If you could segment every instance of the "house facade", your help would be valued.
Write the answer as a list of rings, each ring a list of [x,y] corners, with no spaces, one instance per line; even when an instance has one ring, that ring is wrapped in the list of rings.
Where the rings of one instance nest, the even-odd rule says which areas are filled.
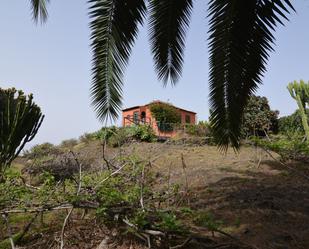
[[[166,130],[159,129],[158,123],[152,115],[150,108],[151,104],[161,104],[159,103],[167,104],[160,101],[155,101],[148,104],[141,106],[136,106],[128,108],[122,110],[122,124],[125,128],[125,126],[131,126],[135,124],[146,124],[151,126],[157,136],[166,137],[173,137],[178,132],[174,128],[177,124],[168,124],[174,129]],[[196,113],[192,111],[187,110],[174,106],[178,111],[180,115],[181,119],[181,123],[176,126],[183,126],[187,124],[196,124]]]

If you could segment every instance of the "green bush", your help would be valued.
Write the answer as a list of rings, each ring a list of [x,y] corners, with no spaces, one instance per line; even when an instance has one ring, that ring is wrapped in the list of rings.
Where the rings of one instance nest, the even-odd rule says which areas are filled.
[[[29,159],[36,159],[46,157],[50,155],[51,154],[57,154],[59,153],[59,149],[57,147],[50,143],[44,143],[42,144],[36,145],[31,148],[31,149],[24,151],[23,156]]]
[[[253,138],[253,141],[258,145],[265,148],[273,151],[277,153],[281,156],[282,160],[293,160],[305,162],[309,162],[309,143],[308,141],[304,141],[304,136],[302,135],[295,134],[291,136],[280,136],[272,137],[272,140],[269,141],[269,140],[257,138]]]
[[[116,126],[113,126],[109,127],[104,127],[102,128],[98,131],[94,133],[93,134],[94,139],[101,140],[105,139],[107,140],[116,133],[119,128],[116,127]]]
[[[136,140],[137,141],[148,142],[152,142],[154,141],[156,137],[151,127],[147,125],[133,125],[135,126],[117,128],[110,137],[109,135],[107,140],[109,145],[113,147],[117,147],[122,145],[130,141]]]
[[[121,146],[130,141],[133,139],[132,129],[129,127],[121,127],[123,128],[118,128],[107,140],[108,144],[112,147],[117,147]]]
[[[148,142],[152,142],[154,141],[156,137],[153,130],[150,126],[146,125],[136,125],[138,126],[134,126],[131,128],[133,131],[133,137],[138,140],[141,141]]]
[[[197,124],[186,124],[185,127],[185,132],[190,135],[197,136],[209,136],[210,134],[210,126],[208,122],[206,121],[199,121],[199,123]]]
[[[288,135],[293,133],[297,133],[304,134],[304,129],[302,123],[301,115],[299,110],[298,110],[293,113],[293,114],[279,118],[279,131],[280,133]],[[306,112],[309,120],[309,109],[306,110]]]
[[[150,110],[152,115],[155,119],[157,123],[159,131],[169,131],[173,130],[174,126],[172,125],[181,123],[181,115],[178,109],[172,105],[167,103],[157,102],[155,102],[150,105]]]

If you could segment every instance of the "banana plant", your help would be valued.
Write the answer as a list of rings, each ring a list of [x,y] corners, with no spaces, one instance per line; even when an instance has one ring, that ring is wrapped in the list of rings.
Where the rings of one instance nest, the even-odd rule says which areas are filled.
[[[302,121],[302,123],[304,128],[307,141],[309,141],[309,128],[308,119],[306,113],[306,108],[308,104],[309,106],[309,82],[307,83],[306,83],[302,80],[299,82],[296,81],[289,83],[287,87],[290,93],[291,97],[295,99],[297,103],[301,115]]]
[[[18,91],[14,88],[6,89],[0,89],[0,181],[4,181],[4,175],[5,171],[11,164],[14,159],[20,154],[26,143],[30,142],[36,135],[42,123],[44,116],[41,111],[40,107],[33,102],[33,94],[26,96],[22,91]]]

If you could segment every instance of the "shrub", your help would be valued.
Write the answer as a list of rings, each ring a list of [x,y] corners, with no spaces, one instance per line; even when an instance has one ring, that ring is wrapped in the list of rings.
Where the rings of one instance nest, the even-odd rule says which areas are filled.
[[[60,145],[61,147],[71,149],[78,144],[78,140],[76,139],[66,139],[68,140],[63,140]]]
[[[86,144],[95,139],[94,137],[94,133],[85,133],[79,137],[79,141],[83,143],[87,143]]]
[[[295,134],[292,136],[278,136],[274,137],[271,141],[264,139],[255,138],[253,139],[256,144],[260,146],[273,151],[277,153],[281,156],[282,160],[293,160],[305,162],[309,162],[309,143],[308,141],[304,141],[303,136],[302,136]]]
[[[31,148],[30,150],[26,150],[23,155],[25,157],[29,159],[42,158],[52,154],[57,154],[59,153],[59,149],[57,147],[50,143],[44,143],[42,144],[36,145]]]
[[[132,129],[133,137],[138,140],[141,141],[148,142],[152,142],[154,141],[156,137],[153,130],[150,126],[146,125],[137,125],[130,128]]]
[[[113,147],[117,147],[121,146],[126,143],[133,139],[132,131],[131,127],[121,127],[123,128],[118,128],[115,133],[110,136],[107,140],[109,145]]]
[[[107,140],[117,132],[118,128],[116,126],[112,126],[110,127],[104,127],[102,128],[98,131],[94,133],[93,134],[94,139],[101,140],[105,139]]]
[[[210,127],[208,122],[206,121],[199,121],[199,123],[197,124],[186,124],[185,127],[185,132],[190,135],[197,136],[205,136],[210,135]]]
[[[304,129],[302,123],[301,115],[299,110],[296,110],[293,114],[279,118],[279,131],[280,133],[288,135],[288,134],[297,133],[304,134]],[[306,109],[306,112],[309,120],[309,109]]]
[[[117,147],[122,145],[130,141],[136,140],[137,141],[152,142],[154,141],[156,137],[151,127],[147,125],[133,125],[135,126],[126,127],[122,127],[115,130],[111,136],[108,136],[108,144],[113,147]]]
[[[158,127],[160,131],[169,131],[173,130],[173,124],[177,124],[181,123],[181,116],[179,110],[171,104],[159,102],[155,102],[150,105],[150,110],[157,123]]]

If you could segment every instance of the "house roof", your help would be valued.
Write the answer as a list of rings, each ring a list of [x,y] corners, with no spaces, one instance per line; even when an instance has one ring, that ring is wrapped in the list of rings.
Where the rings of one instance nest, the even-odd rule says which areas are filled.
[[[134,109],[140,108],[142,106],[134,106],[129,108],[123,109],[121,110],[123,111],[128,111]]]
[[[151,102],[143,106],[135,106],[127,108],[122,110],[124,113],[124,111],[128,111],[134,109],[140,108],[143,107],[148,106],[155,103],[164,103],[172,105],[172,104],[166,102],[160,101],[154,101],[152,102]],[[173,105],[173,106],[179,110],[186,112],[193,113],[193,114],[197,114],[197,113],[192,111],[177,107]]]

